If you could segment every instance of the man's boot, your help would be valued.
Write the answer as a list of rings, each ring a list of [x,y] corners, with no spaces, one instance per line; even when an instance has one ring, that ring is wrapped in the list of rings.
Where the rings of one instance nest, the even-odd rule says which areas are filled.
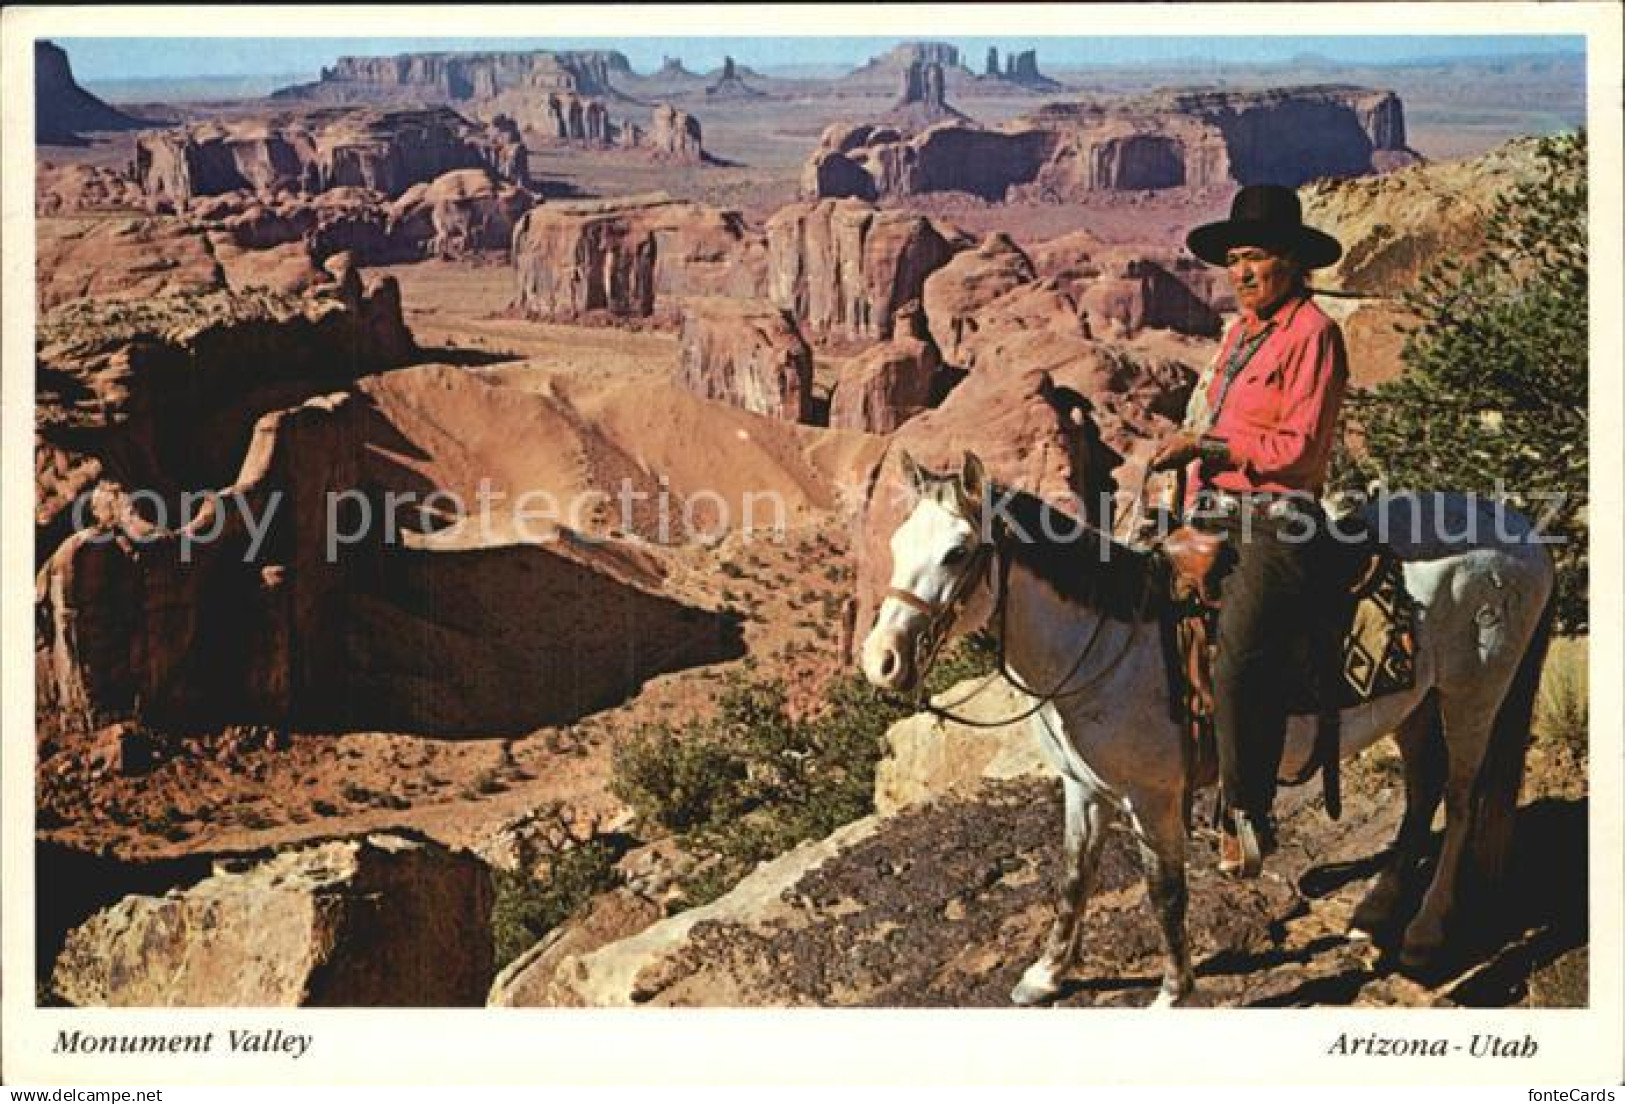
[[[1268,815],[1259,817],[1239,809],[1230,809],[1221,825],[1219,872],[1225,876],[1237,878],[1257,878],[1262,870],[1264,857],[1276,849],[1275,835]]]

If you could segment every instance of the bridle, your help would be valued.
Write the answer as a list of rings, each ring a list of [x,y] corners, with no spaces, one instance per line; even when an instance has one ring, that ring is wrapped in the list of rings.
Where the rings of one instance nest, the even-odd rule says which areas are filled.
[[[1075,686],[1069,686],[1097,645],[1108,617],[1102,612],[1079,654],[1052,690],[1043,693],[1026,684],[1008,665],[1006,646],[1010,587],[1009,574],[1014,560],[1003,545],[1012,536],[1002,519],[996,519],[990,539],[979,543],[971,552],[964,569],[942,600],[934,603],[902,588],[888,587],[884,595],[926,616],[927,626],[915,644],[916,687],[911,707],[963,726],[982,729],[1000,728],[1029,719],[1054,702],[1075,698],[1095,688],[1114,671],[1131,650],[1145,621],[1155,573],[1148,571],[1133,614],[1132,629],[1122,648],[1101,670]],[[998,668],[965,696],[939,707],[924,694],[925,683],[950,629],[983,570],[996,558],[993,620],[996,624]],[[987,722],[951,712],[986,691],[999,676],[1036,701],[1031,707],[1013,717]]]
[[[917,674],[916,700],[922,696],[925,677],[934,665],[949,630],[959,616],[964,604],[979,582],[979,578],[995,555],[998,541],[996,529],[994,539],[980,542],[971,550],[963,569],[941,600],[933,602],[903,588],[888,587],[884,596],[920,613],[926,617],[926,627],[916,641],[914,663]],[[1004,589],[1002,565],[1004,558],[1000,557],[1001,565],[1000,592]]]

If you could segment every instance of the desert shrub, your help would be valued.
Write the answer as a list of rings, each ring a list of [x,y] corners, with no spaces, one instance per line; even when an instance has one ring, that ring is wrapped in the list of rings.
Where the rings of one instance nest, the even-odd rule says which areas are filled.
[[[826,707],[808,717],[791,717],[781,683],[735,673],[723,685],[715,718],[678,727],[664,722],[643,727],[613,751],[611,789],[647,823],[678,836],[700,863],[683,888],[689,904],[704,903],[727,891],[755,865],[872,812],[875,769],[884,752],[884,734],[891,725],[914,711],[910,704],[878,692],[856,675],[843,676],[828,689]],[[933,670],[926,689],[933,694],[993,667],[991,644],[974,637],[948,650]]]
[[[606,841],[594,839],[558,850],[537,869],[495,870],[493,874],[494,901],[491,916],[494,968],[500,970],[541,940],[547,933],[577,913],[594,896],[616,887],[620,879],[614,865],[618,856]]]
[[[1576,749],[1583,749],[1588,745],[1589,722],[1588,640],[1583,637],[1558,637],[1551,642],[1542,673],[1540,689],[1536,704],[1534,728],[1543,739]]]

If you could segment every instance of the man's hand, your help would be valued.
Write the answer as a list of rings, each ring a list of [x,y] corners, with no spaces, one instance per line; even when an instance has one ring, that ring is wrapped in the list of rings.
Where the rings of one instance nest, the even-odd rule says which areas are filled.
[[[1151,470],[1162,471],[1183,467],[1201,455],[1199,439],[1198,435],[1182,429],[1166,440],[1151,461]]]

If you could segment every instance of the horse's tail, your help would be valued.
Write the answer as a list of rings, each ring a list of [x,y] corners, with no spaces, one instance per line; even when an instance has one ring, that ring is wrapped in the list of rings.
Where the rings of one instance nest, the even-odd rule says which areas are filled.
[[[1485,889],[1496,886],[1505,874],[1510,858],[1518,798],[1524,772],[1526,752],[1537,694],[1551,633],[1555,607],[1555,598],[1549,596],[1506,694],[1498,710],[1474,788],[1471,824],[1474,828],[1469,846],[1470,864],[1478,884]]]

